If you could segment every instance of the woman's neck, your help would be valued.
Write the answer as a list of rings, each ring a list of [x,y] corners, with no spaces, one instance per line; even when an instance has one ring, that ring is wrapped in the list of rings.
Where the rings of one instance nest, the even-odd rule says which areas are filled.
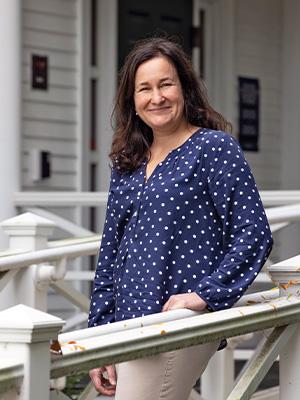
[[[185,122],[185,123],[180,126],[172,131],[165,132],[163,131],[153,131],[153,141],[151,145],[151,152],[167,152],[179,146],[187,140],[199,127],[189,124]]]

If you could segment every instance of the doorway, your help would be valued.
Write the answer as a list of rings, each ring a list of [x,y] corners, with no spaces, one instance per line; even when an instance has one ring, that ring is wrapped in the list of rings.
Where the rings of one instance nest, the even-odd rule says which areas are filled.
[[[154,0],[150,1],[130,0],[119,0],[118,7],[118,63],[119,69],[123,64],[126,56],[133,46],[136,40],[149,37],[155,35],[166,34],[169,36],[175,36],[188,54],[192,55],[192,44],[193,33],[192,29],[193,9],[193,0],[174,0],[171,2],[168,0]]]

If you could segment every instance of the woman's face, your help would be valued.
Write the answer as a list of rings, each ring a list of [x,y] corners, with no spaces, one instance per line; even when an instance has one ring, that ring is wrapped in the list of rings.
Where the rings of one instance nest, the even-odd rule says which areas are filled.
[[[166,57],[159,56],[142,63],[138,68],[135,77],[135,87],[134,98],[135,108],[138,115],[148,126],[152,128],[153,132],[170,132],[179,128],[181,124],[185,123],[184,112],[184,101],[181,84],[174,66]]]

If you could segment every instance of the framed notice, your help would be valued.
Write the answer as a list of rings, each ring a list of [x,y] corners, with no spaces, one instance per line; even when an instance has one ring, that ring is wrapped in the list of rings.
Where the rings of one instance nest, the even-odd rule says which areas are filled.
[[[35,54],[33,54],[32,57],[32,89],[47,90],[48,88],[48,57]]]
[[[244,151],[258,151],[259,131],[259,113],[260,93],[259,80],[255,78],[238,77],[239,89],[239,142],[241,146]]]

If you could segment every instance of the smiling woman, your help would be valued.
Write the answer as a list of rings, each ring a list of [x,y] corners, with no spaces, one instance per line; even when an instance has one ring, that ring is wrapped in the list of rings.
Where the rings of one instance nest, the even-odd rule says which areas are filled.
[[[218,113],[210,106],[206,94],[206,90],[203,82],[198,80],[188,59],[180,46],[172,41],[161,38],[152,38],[137,42],[133,50],[127,57],[124,65],[120,73],[120,78],[113,115],[115,123],[114,135],[110,157],[113,164],[118,160],[118,167],[120,172],[132,171],[141,166],[142,162],[152,154],[154,150],[152,146],[154,139],[152,128],[143,119],[144,113],[138,116],[135,103],[139,102],[138,95],[144,92],[153,94],[153,90],[150,86],[148,71],[152,73],[152,79],[154,79],[155,68],[159,76],[158,81],[167,78],[172,78],[164,82],[160,82],[162,86],[160,91],[155,90],[155,95],[164,93],[163,88],[171,84],[177,88],[178,101],[183,100],[183,119],[187,125],[183,131],[184,136],[183,141],[195,131],[195,127],[203,127],[226,131],[231,129],[231,125]],[[173,135],[167,147],[171,148],[174,141],[174,146],[179,145],[180,141],[177,135]],[[161,69],[157,68],[157,64],[164,64],[166,76]],[[145,77],[140,82],[136,82],[141,74]],[[137,88],[138,83],[143,83],[143,87]],[[143,90],[138,93],[139,88]],[[179,94],[181,90],[182,99]]]
[[[95,277],[88,326],[92,326],[182,308],[200,311],[211,311],[229,308],[242,296],[262,267],[271,249],[272,241],[269,227],[252,173],[236,141],[224,131],[230,125],[208,103],[202,83],[197,80],[189,62],[180,46],[166,39],[152,38],[137,44],[128,57],[122,70],[115,108],[116,124],[111,153],[112,171],[106,217]],[[108,395],[115,395],[115,400],[186,400],[194,383],[204,370],[219,344],[210,343],[129,362],[94,369],[89,373],[98,392]],[[108,373],[108,379],[104,378],[103,373]]]

